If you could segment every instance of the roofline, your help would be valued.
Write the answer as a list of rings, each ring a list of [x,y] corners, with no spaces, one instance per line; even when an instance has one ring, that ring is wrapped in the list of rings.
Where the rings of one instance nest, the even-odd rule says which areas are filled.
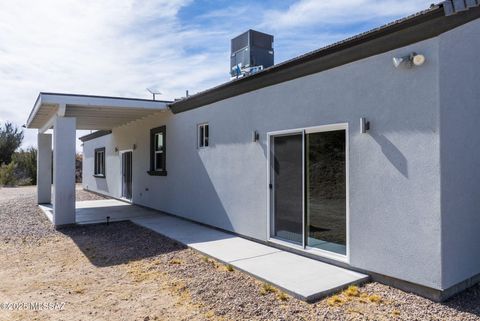
[[[157,100],[140,98],[120,97],[116,96],[108,96],[96,95],[76,94],[63,93],[45,92],[40,92],[39,95],[46,95],[65,96],[78,97],[93,98],[114,99],[122,100],[139,101],[144,101],[149,102],[156,101],[154,102],[172,103],[172,101],[161,100]]]
[[[78,139],[83,142],[89,141],[100,137],[108,135],[112,133],[112,130],[99,130],[92,133],[79,137]]]
[[[106,96],[94,95],[74,94],[62,93],[44,92],[40,92],[37,97],[32,109],[27,120],[26,126],[28,129],[34,117],[42,104],[42,97],[54,96],[65,97],[82,98],[103,99],[107,99],[127,101],[134,101],[147,103],[151,103],[153,102],[158,103],[162,103],[168,106],[173,101],[155,100],[151,99],[133,98],[124,97]]]
[[[266,87],[320,72],[386,52],[435,37],[443,33],[480,17],[480,7],[475,7],[450,16],[446,16],[443,2],[421,12],[347,39],[308,53],[265,69],[255,74],[234,80],[206,90],[170,104],[169,107],[174,114],[183,112]]]

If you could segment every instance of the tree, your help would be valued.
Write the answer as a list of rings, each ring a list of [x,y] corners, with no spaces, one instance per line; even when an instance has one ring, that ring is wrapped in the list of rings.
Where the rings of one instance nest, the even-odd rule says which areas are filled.
[[[15,163],[17,166],[15,172],[17,177],[21,183],[26,184],[31,184],[36,185],[37,159],[37,149],[33,147],[30,147],[26,149],[21,149],[13,154],[12,159],[12,163]]]
[[[12,156],[16,149],[19,148],[22,143],[24,136],[23,131],[16,126],[10,122],[6,122],[3,127],[0,127],[0,164],[8,164],[11,162]]]

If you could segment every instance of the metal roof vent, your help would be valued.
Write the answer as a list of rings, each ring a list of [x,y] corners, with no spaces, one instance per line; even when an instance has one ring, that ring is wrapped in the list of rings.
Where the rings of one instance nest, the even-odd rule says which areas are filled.
[[[274,54],[273,45],[274,37],[271,35],[252,30],[249,30],[231,40],[231,67],[230,74],[232,78],[238,78],[258,72],[273,65],[274,63]]]

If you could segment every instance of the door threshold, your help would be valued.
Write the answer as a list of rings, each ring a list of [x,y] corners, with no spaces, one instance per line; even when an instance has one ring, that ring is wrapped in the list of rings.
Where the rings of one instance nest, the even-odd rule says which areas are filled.
[[[295,250],[309,255],[317,257],[349,264],[349,260],[348,255],[344,255],[315,248],[308,247],[304,248],[303,246],[294,244],[284,240],[276,238],[269,238],[267,242],[277,244],[283,247]]]

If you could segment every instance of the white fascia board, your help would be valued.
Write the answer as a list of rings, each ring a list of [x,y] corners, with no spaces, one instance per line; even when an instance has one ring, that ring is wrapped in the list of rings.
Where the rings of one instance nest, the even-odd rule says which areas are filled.
[[[167,103],[162,101],[144,100],[140,99],[120,98],[112,97],[90,96],[73,95],[63,94],[49,94],[41,93],[41,99],[43,104],[55,104],[76,105],[88,107],[104,107],[135,108],[142,109],[161,110],[167,108]]]
[[[142,110],[163,111],[168,109],[167,104],[170,102],[130,98],[93,96],[68,94],[46,93],[40,93],[38,97],[27,121],[26,127],[29,128],[32,122],[42,105],[54,105],[63,106],[72,105],[81,106],[86,108],[93,107],[127,108],[139,109]]]

